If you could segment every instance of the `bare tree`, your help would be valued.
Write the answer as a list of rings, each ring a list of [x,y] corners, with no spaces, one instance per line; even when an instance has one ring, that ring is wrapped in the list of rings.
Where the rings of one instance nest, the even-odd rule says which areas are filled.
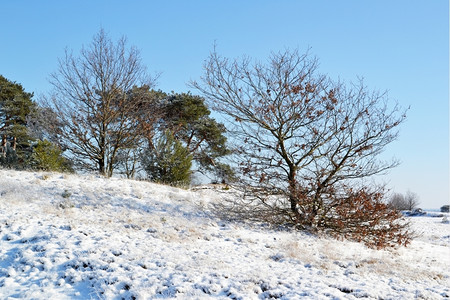
[[[390,207],[397,210],[408,210],[408,205],[403,194],[399,193],[394,193],[389,200],[388,204],[389,206]]]
[[[407,209],[411,211],[417,208],[420,203],[419,198],[419,196],[415,193],[409,190],[408,190],[405,195],[405,201],[407,205]]]
[[[129,93],[133,87],[145,85],[150,88],[155,81],[146,75],[146,69],[142,63],[139,52],[135,47],[127,48],[125,38],[121,38],[115,43],[108,37],[104,30],[100,30],[94,37],[91,44],[87,47],[83,47],[78,57],[66,50],[65,57],[59,60],[59,66],[57,71],[51,75],[50,81],[54,88],[54,93],[46,104],[57,114],[59,127],[57,131],[58,136],[77,164],[83,168],[97,171],[107,176],[111,176],[117,164],[116,159],[120,151],[126,149],[134,149],[142,136],[140,121],[145,120],[153,113],[152,106],[147,106],[148,99],[140,97],[131,97]]]
[[[213,108],[227,116],[230,132],[233,133],[243,178],[258,191],[255,195],[266,205],[270,205],[269,196],[285,194],[288,201],[288,208],[277,205],[271,208],[289,216],[292,222],[303,228],[334,228],[338,221],[335,212],[346,207],[353,209],[353,205],[344,205],[350,201],[355,201],[355,195],[368,199],[367,195],[375,195],[376,189],[371,192],[355,183],[376,174],[380,174],[398,165],[397,161],[380,161],[377,156],[398,136],[397,128],[406,117],[396,105],[391,106],[386,93],[370,92],[361,80],[355,84],[346,85],[341,82],[334,82],[317,71],[318,61],[307,54],[287,50],[279,53],[273,53],[266,64],[252,61],[248,58],[229,60],[220,56],[214,50],[205,64],[205,74],[201,81],[192,83],[212,104]],[[378,209],[387,211],[387,205],[378,205]]]
[[[405,195],[404,195],[400,193],[396,193],[392,195],[388,203],[389,206],[397,210],[407,210],[411,211],[418,207],[419,203],[419,199],[417,194],[408,190]]]

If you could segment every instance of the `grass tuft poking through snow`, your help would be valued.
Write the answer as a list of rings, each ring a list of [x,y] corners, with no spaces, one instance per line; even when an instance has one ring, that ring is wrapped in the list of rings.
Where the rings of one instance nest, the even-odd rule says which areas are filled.
[[[156,298],[199,299],[357,299],[441,299],[450,297],[450,224],[442,221],[444,216],[429,215],[412,218],[413,227],[420,235],[408,248],[375,251],[357,243],[314,236],[309,234],[271,229],[263,224],[227,221],[216,214],[215,206],[225,195],[213,189],[189,191],[151,183],[90,175],[84,176],[0,170],[0,298],[43,299],[152,299]]]

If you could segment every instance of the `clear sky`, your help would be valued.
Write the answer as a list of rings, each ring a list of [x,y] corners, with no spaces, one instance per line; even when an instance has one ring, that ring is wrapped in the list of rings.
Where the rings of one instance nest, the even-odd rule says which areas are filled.
[[[16,1],[2,1],[0,8],[0,74],[11,80],[22,84],[27,91],[35,93],[35,99],[51,90],[47,75],[56,70],[58,58],[63,56],[65,47],[78,52],[82,45],[89,43],[101,27],[115,40],[123,35],[127,37],[129,45],[138,47],[150,72],[162,72],[157,88],[167,92],[186,92],[190,88],[185,84],[192,79],[198,79],[202,74],[202,65],[215,43],[220,54],[229,57],[247,55],[262,61],[273,51],[295,48],[305,51],[309,48],[320,59],[320,70],[334,78],[350,81],[362,76],[369,88],[389,91],[390,98],[404,107],[411,106],[406,123],[402,126],[399,140],[390,146],[384,155],[400,159],[402,164],[385,177],[393,191],[404,193],[408,190],[417,193],[423,208],[437,208],[449,202],[449,5],[447,0],[382,0],[372,1],[350,0],[277,0],[250,0],[156,1],[76,0]]]

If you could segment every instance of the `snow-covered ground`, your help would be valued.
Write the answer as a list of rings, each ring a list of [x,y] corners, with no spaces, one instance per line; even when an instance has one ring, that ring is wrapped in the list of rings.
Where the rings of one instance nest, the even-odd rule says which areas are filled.
[[[144,182],[94,176],[82,176],[0,170],[0,299],[145,299],[166,298],[189,299],[268,299],[272,298],[293,299],[441,299],[450,297],[450,224],[442,222],[442,217],[423,216],[411,218],[414,229],[419,235],[409,247],[395,250],[374,250],[357,243],[313,236],[300,232],[277,231],[260,224],[231,222],[220,219],[213,208],[215,203],[222,201],[222,194],[210,189],[190,191]]]

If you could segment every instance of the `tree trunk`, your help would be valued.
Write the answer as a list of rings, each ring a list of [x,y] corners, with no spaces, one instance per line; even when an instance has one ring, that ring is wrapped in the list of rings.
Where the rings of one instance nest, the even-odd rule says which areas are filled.
[[[2,139],[1,152],[2,156],[5,157],[6,157],[7,149],[6,150],[7,140],[6,135],[3,135]]]
[[[100,174],[104,176],[106,175],[105,164],[104,158],[103,157],[99,159],[98,160],[98,170]]]
[[[295,167],[292,166],[289,173],[288,177],[289,183],[289,198],[291,210],[292,211],[294,215],[294,219],[295,223],[299,223],[301,217],[297,207],[299,199],[298,198],[298,190],[296,178],[296,171]]]

